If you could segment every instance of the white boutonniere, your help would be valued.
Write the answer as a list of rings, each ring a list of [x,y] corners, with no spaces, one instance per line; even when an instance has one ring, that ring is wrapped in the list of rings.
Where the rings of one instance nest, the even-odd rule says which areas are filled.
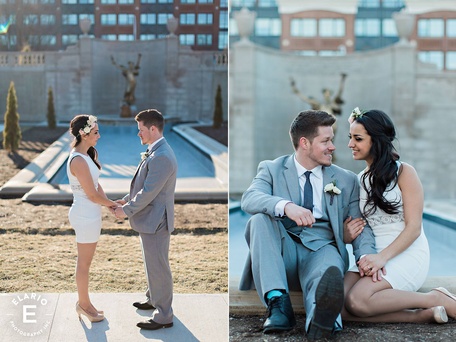
[[[328,184],[324,187],[324,192],[330,194],[330,205],[334,204],[333,203],[333,200],[335,195],[339,195],[341,192],[341,191],[336,185],[337,181],[335,180]]]
[[[142,161],[148,158],[150,154],[147,152],[141,152],[140,154],[141,158],[141,162]]]

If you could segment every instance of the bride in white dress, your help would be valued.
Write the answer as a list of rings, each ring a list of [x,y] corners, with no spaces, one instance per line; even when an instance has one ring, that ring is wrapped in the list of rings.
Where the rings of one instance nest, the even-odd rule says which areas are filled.
[[[345,305],[342,315],[345,320],[377,322],[429,322],[446,323],[449,316],[456,319],[456,296],[441,287],[434,289],[427,293],[416,292],[424,283],[428,273],[430,256],[428,243],[422,227],[422,220],[424,197],[422,186],[415,169],[410,165],[399,161],[399,157],[393,145],[396,135],[395,129],[391,120],[384,112],[377,110],[362,111],[357,108],[351,113],[350,120],[349,147],[355,160],[364,160],[368,166],[359,175],[361,187],[360,196],[360,209],[375,235],[377,254],[363,255],[355,266],[346,273],[344,282],[345,292]],[[354,220],[348,219],[345,223],[345,228],[353,239],[361,232],[365,224],[363,219],[358,218]]]
[[[78,115],[70,122],[70,132],[74,137],[72,144],[73,148],[67,161],[67,173],[73,194],[73,203],[69,211],[69,221],[75,232],[76,236],[78,256],[76,270],[76,280],[78,292],[78,301],[76,305],[76,310],[80,319],[83,314],[92,322],[98,322],[104,319],[104,313],[96,309],[90,301],[88,290],[89,282],[89,271],[101,230],[101,206],[116,207],[116,203],[107,198],[101,186],[98,182],[101,166],[97,159],[97,152],[95,146],[100,136],[96,117],[91,115]]]

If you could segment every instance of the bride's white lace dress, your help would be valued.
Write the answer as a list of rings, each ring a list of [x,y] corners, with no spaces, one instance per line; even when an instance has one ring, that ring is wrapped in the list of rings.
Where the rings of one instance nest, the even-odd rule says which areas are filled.
[[[387,262],[385,266],[387,274],[384,277],[394,289],[412,291],[417,291],[423,284],[428,274],[430,259],[430,255],[428,241],[421,226],[421,235],[404,251]],[[400,202],[399,213],[391,215],[378,208],[375,213],[366,217],[367,220],[374,233],[377,252],[381,251],[393,242],[405,227],[403,208],[402,195],[400,188],[397,184],[393,187],[388,187],[383,196],[390,202]],[[360,207],[362,213],[367,199],[367,193],[361,185],[360,196]],[[361,183],[364,170],[358,176]],[[356,271],[358,267],[354,267],[349,271]],[[400,163],[398,162],[398,169]]]
[[[98,189],[98,179],[100,174],[100,170],[89,156],[73,151],[70,154],[67,164],[67,173],[71,189],[73,193],[73,203],[69,211],[68,217],[71,225],[75,231],[76,235],[76,241],[79,243],[92,243],[97,242],[100,236],[102,220],[102,214],[101,205],[98,204],[89,200],[78,180],[75,176],[71,174],[70,167],[70,163],[73,158],[80,155],[87,163],[90,171],[95,188]]]

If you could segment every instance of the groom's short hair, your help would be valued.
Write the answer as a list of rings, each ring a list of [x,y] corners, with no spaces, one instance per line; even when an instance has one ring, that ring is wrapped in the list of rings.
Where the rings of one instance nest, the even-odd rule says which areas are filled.
[[[290,135],[293,145],[296,150],[299,145],[299,141],[301,137],[306,137],[311,143],[318,133],[318,128],[322,126],[332,126],[336,121],[335,117],[331,115],[326,112],[317,110],[305,110],[307,111],[300,112],[296,118],[293,121],[290,128]]]
[[[140,112],[135,116],[135,120],[138,122],[142,122],[145,127],[149,128],[152,126],[156,126],[160,132],[163,132],[165,121],[163,116],[158,110],[154,109],[148,109]]]

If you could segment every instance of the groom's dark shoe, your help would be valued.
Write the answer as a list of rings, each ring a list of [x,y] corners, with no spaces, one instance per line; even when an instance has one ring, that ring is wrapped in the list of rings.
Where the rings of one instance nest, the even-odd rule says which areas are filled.
[[[151,319],[137,323],[137,327],[147,330],[156,330],[164,328],[169,328],[173,326],[173,322],[165,324],[159,323],[156,322]]]
[[[268,316],[263,326],[263,332],[266,334],[290,330],[296,325],[296,322],[290,299],[289,294],[283,294],[280,296],[271,298],[268,303],[268,309],[267,307]]]
[[[149,301],[145,301],[143,302],[134,302],[133,305],[134,306],[139,309],[144,310],[155,310],[155,307],[152,305],[147,302]]]
[[[307,337],[310,340],[317,340],[317,339],[329,337],[333,331],[336,320],[342,309],[344,301],[344,295],[343,278],[339,269],[335,266],[331,266],[324,273],[317,287],[315,296],[316,304],[314,315],[309,326]]]

